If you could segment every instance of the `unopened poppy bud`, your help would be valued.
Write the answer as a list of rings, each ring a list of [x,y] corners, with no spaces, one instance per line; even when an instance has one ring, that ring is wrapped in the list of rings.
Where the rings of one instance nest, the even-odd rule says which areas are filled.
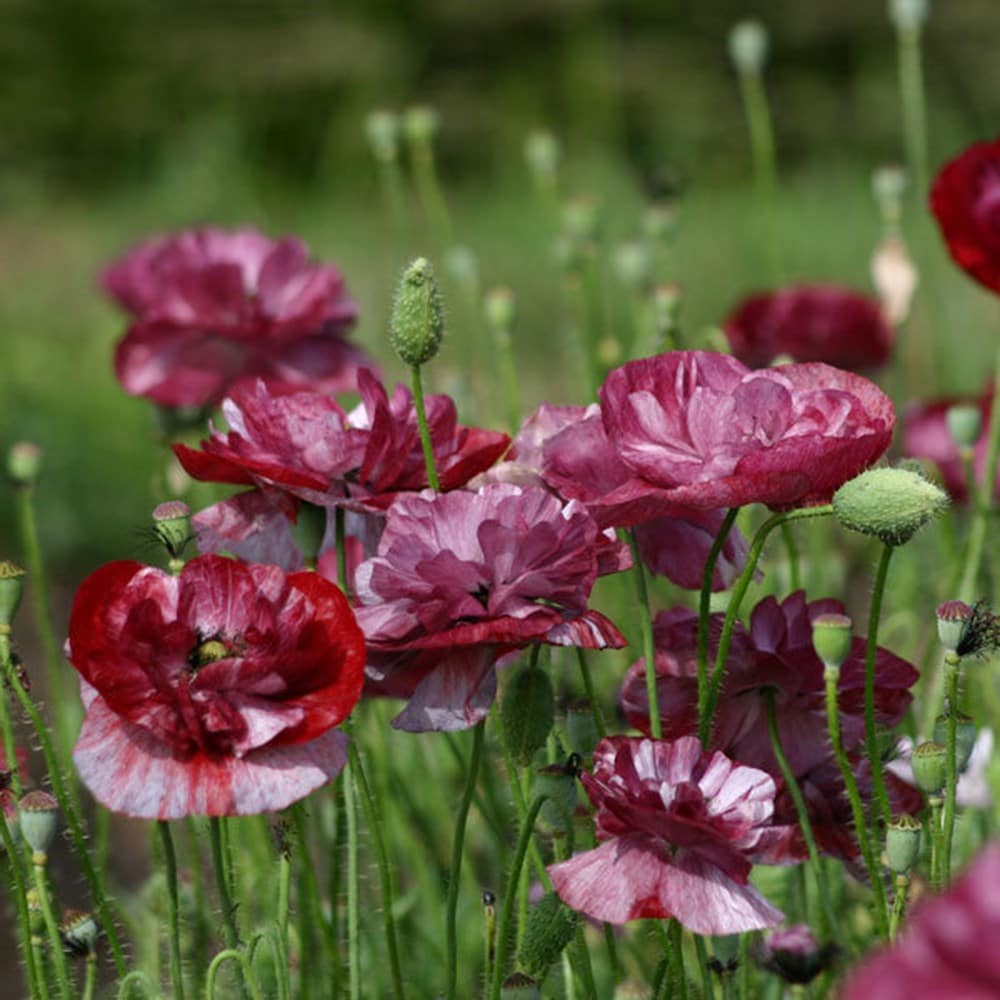
[[[292,535],[298,548],[307,561],[315,561],[319,554],[325,534],[327,525],[327,508],[301,501],[295,515],[295,521],[292,526]]]
[[[577,699],[567,707],[566,716],[566,731],[570,749],[585,758],[590,758],[600,738],[591,704],[588,699]]]
[[[947,749],[942,743],[928,741],[915,746],[911,758],[911,765],[917,786],[926,794],[931,795],[939,793],[945,785],[947,769]]]
[[[23,596],[23,580],[26,572],[14,563],[5,560],[0,562],[0,627],[11,625],[19,607]]]
[[[929,13],[929,5],[928,0],[889,0],[889,16],[898,30],[903,31],[918,31],[926,21]]]
[[[754,20],[745,20],[734,25],[729,34],[728,45],[730,58],[738,73],[742,75],[760,74],[766,63],[769,46],[768,32],[762,23]]]
[[[16,486],[25,487],[33,485],[37,480],[41,470],[42,454],[41,450],[36,444],[29,442],[17,442],[10,447],[7,457],[7,471],[10,478]]]
[[[180,559],[187,544],[193,537],[191,525],[190,511],[187,504],[177,499],[159,504],[153,511],[152,516],[154,532],[172,558]]]
[[[536,182],[542,187],[553,188],[557,183],[560,154],[559,142],[550,131],[539,129],[531,132],[525,139],[523,150],[525,161]]]
[[[958,772],[964,771],[971,757],[977,734],[977,729],[971,717],[961,712],[955,711],[956,737],[956,761]],[[933,740],[946,745],[950,712],[954,710],[949,706],[948,713],[938,716],[935,722]]]
[[[812,621],[812,642],[815,651],[825,666],[839,669],[850,654],[853,641],[852,622],[849,617],[839,614],[821,614]]]
[[[920,821],[908,814],[903,814],[889,822],[886,833],[886,852],[887,868],[898,874],[909,872],[919,859],[922,827]]]
[[[598,226],[598,205],[595,199],[585,194],[568,199],[563,207],[563,228],[567,236],[576,241],[590,241],[596,237]]]
[[[536,980],[521,972],[516,972],[503,979],[500,993],[502,1000],[539,1000],[541,994]]]
[[[504,690],[500,712],[504,742],[515,763],[520,767],[529,763],[537,750],[544,746],[554,722],[554,699],[551,682],[547,673],[536,666],[529,665],[521,668],[510,678]]]
[[[415,106],[406,109],[403,115],[403,130],[408,141],[415,146],[427,145],[433,142],[440,128],[440,115],[435,109],[427,106]]]
[[[430,263],[426,258],[421,257],[414,260],[405,270],[399,285],[392,311],[390,337],[393,348],[404,363],[412,367],[423,365],[432,359],[438,352],[444,332],[444,315],[442,299]]]
[[[624,286],[631,291],[640,292],[644,291],[649,284],[652,272],[652,263],[650,255],[646,247],[641,241],[625,241],[618,245],[614,254],[614,263],[619,279]]]
[[[876,168],[872,175],[872,189],[875,199],[878,204],[883,223],[893,229],[899,224],[902,212],[902,201],[907,185],[907,176],[905,170],[900,166],[893,163]]]
[[[76,910],[67,910],[64,915],[59,927],[64,946],[67,953],[79,957],[92,957],[96,955],[97,941],[99,934],[99,927],[93,916],[87,912]]]
[[[541,808],[539,815],[540,820],[554,832],[565,832],[571,828],[573,815],[577,800],[577,779],[580,762],[579,754],[571,754],[566,764],[553,764],[537,771],[534,786],[535,795],[545,795],[546,799]]]
[[[51,794],[41,790],[35,790],[24,795],[18,803],[19,824],[23,838],[35,854],[44,858],[55,837],[57,828],[58,802]]]
[[[549,892],[530,910],[521,945],[518,951],[518,965],[531,976],[543,979],[547,970],[559,957],[568,944],[572,941],[579,919],[576,913],[563,903],[555,892]]]
[[[487,322],[491,328],[497,331],[509,332],[513,326],[516,318],[516,299],[511,289],[504,287],[492,288],[486,295],[484,302],[484,314]]]
[[[885,545],[896,546],[904,544],[927,522],[944,512],[948,505],[947,493],[912,470],[900,468],[874,468],[862,473],[839,488],[833,496],[833,508],[838,521],[849,529],[878,537]]]
[[[761,966],[775,973],[789,983],[804,984],[809,982],[828,966],[836,955],[836,947],[831,945],[821,946],[807,925],[799,924],[773,932],[764,939],[760,953]]]
[[[478,297],[479,281],[480,276],[478,259],[474,251],[466,245],[460,244],[450,248],[445,257],[445,271],[452,281],[459,285],[474,289],[475,297]]]
[[[377,161],[383,163],[391,163],[397,161],[399,152],[400,122],[399,116],[395,113],[387,110],[377,110],[370,113],[365,120],[365,131],[374,156]]]
[[[982,413],[978,406],[966,404],[957,404],[950,407],[946,412],[946,423],[949,433],[956,445],[960,448],[972,448],[979,439],[982,429]]]

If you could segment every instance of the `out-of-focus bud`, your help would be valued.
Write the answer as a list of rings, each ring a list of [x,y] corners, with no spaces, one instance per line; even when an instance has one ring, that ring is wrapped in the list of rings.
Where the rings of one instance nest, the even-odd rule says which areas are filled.
[[[567,200],[563,209],[563,228],[566,235],[574,241],[591,241],[596,237],[598,228],[599,214],[597,201],[592,197],[585,195],[579,195]]]
[[[516,972],[506,977],[501,986],[501,1000],[539,1000],[541,995],[538,984],[532,977],[520,972]]]
[[[650,254],[645,245],[640,241],[628,241],[620,244],[616,247],[614,254],[614,265],[620,281],[626,288],[635,293],[640,294],[646,290],[650,282],[652,274],[652,262]]]
[[[534,789],[536,796],[546,795],[546,799],[541,808],[538,818],[554,832],[565,832],[570,829],[577,799],[577,778],[580,767],[580,756],[572,753],[565,764],[553,764],[539,770],[536,774]]]
[[[671,240],[675,234],[677,223],[677,207],[674,201],[657,201],[647,205],[643,211],[641,218],[641,227],[643,236],[650,240],[664,242]]]
[[[21,602],[23,594],[23,582],[26,572],[11,561],[0,561],[0,627],[11,626]]]
[[[479,281],[480,275],[478,258],[473,250],[468,246],[460,244],[451,247],[447,252],[445,258],[445,266],[446,272],[455,283],[459,285],[476,289],[478,294]]]
[[[956,445],[960,448],[972,448],[979,439],[982,429],[982,414],[979,406],[967,404],[955,404],[946,411],[946,423],[949,433]]]
[[[769,39],[767,30],[761,22],[754,20],[745,20],[734,25],[729,34],[728,45],[731,60],[738,73],[742,75],[755,75],[760,73],[766,64],[769,47]]]
[[[584,758],[590,758],[600,738],[591,703],[586,699],[577,699],[568,706],[566,712],[566,731],[570,749]]]
[[[898,874],[907,873],[918,862],[920,851],[922,824],[909,814],[903,814],[891,821],[886,831],[886,852],[887,868]]]
[[[829,965],[835,956],[836,948],[829,945],[821,946],[812,933],[808,926],[801,924],[772,932],[763,940],[760,953],[760,962],[764,968],[781,976],[787,983],[807,984]]]
[[[516,300],[512,290],[505,287],[496,287],[487,292],[484,301],[484,315],[488,324],[493,330],[509,332],[513,327],[516,317]]]
[[[559,142],[551,132],[540,128],[529,133],[525,139],[523,150],[525,161],[536,183],[541,187],[547,189],[553,189],[557,186],[560,155]]]
[[[929,0],[889,0],[888,8],[890,17],[898,31],[919,31],[928,18],[929,12]]]
[[[430,262],[425,258],[421,257],[414,260],[405,270],[399,285],[392,311],[390,337],[393,348],[404,363],[412,367],[425,364],[437,354],[444,334],[444,313],[442,300]]]
[[[36,444],[29,442],[17,442],[9,449],[7,457],[7,472],[14,485],[20,487],[30,487],[36,482],[41,471],[42,457],[42,451]]]
[[[887,229],[894,230],[899,226],[902,214],[903,197],[907,188],[908,180],[905,168],[896,164],[888,164],[876,168],[872,175],[872,191],[878,205],[883,224]]]
[[[399,115],[394,112],[380,109],[370,112],[365,120],[365,131],[373,154],[377,162],[387,164],[397,161],[399,154],[399,144],[401,127]]]
[[[881,304],[883,315],[891,326],[900,326],[908,317],[912,301],[919,279],[915,266],[901,237],[889,234],[879,242],[871,261],[871,277]]]
[[[652,1000],[653,996],[651,987],[636,979],[630,978],[616,985],[612,1000]]]
[[[434,108],[427,106],[414,106],[405,110],[403,116],[403,131],[409,143],[416,147],[429,146],[434,140],[440,129],[440,115]]]
[[[77,957],[91,958],[96,957],[97,949],[97,942],[100,931],[97,923],[92,914],[77,910],[66,910],[59,928],[65,949],[70,954]]]

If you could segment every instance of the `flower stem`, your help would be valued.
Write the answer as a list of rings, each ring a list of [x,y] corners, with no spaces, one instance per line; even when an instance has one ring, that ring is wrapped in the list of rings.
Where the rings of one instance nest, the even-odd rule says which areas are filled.
[[[252,1000],[263,1000],[257,983],[245,954],[236,948],[227,948],[216,955],[210,963],[206,979],[206,1000],[214,1000],[215,994],[215,981],[222,964],[227,961],[235,961],[239,967],[243,982],[247,984],[248,994]]]
[[[473,743],[465,785],[456,817],[446,907],[446,998],[453,1000],[457,997],[458,949],[457,940],[457,911],[467,818],[477,782],[485,735],[485,719],[473,728]],[[509,904],[505,898],[504,909]],[[501,964],[498,957],[498,969]]]
[[[209,834],[212,862],[215,873],[223,921],[223,934],[228,952],[238,956],[243,974],[241,982],[241,991],[244,997],[248,994],[249,971],[245,958],[239,950],[239,935],[236,921],[234,904],[229,883],[228,864],[223,847],[223,820],[219,817],[210,817],[209,822]],[[212,996],[212,968],[221,956],[228,953],[224,952],[215,959],[210,967],[206,990],[208,996]]]
[[[496,351],[508,425],[512,434],[516,434],[521,422],[521,405],[519,385],[510,329],[505,327],[494,330],[494,344]]]
[[[13,882],[13,892],[18,924],[21,937],[21,947],[25,963],[30,996],[34,999],[40,992],[38,983],[39,971],[36,965],[32,939],[30,919],[27,903],[26,886],[21,866],[21,857],[18,852],[5,815],[0,812],[0,833],[7,865]]]
[[[343,508],[338,506],[334,512],[335,539],[338,585],[350,603],[353,596],[351,591],[347,559],[345,523],[345,512]]]
[[[184,1000],[184,985],[181,958],[177,867],[174,846],[168,822],[159,820],[156,824],[160,838],[166,878],[169,933],[169,949],[170,971],[174,997],[178,1000]]]
[[[739,615],[740,607],[752,580],[767,537],[774,528],[789,521],[828,515],[834,510],[831,504],[802,508],[787,512],[777,513],[763,523],[757,531],[751,544],[744,569],[732,591],[721,633],[713,669],[704,693],[699,692],[699,737],[704,747],[708,745],[718,696],[725,673],[725,668],[735,623]]]
[[[347,769],[344,800],[346,813],[347,841],[347,913],[349,997],[353,1000],[361,1000],[361,950],[360,917],[359,853],[356,788],[356,782],[353,770]]]
[[[440,492],[440,485],[435,463],[432,441],[427,420],[421,372],[420,366],[414,364],[411,368],[412,386],[419,433],[424,458],[428,484],[436,492]]]
[[[649,604],[649,598],[645,575],[634,529],[628,529],[628,537],[633,563],[633,572],[642,636],[650,730],[651,735],[656,739],[662,739],[662,723],[659,710],[653,627]]]
[[[664,944],[667,952],[669,964],[672,969],[676,994],[679,1000],[687,1000],[688,994],[683,947],[683,932],[679,921],[673,919],[668,922],[668,926],[664,934]],[[666,991],[663,996],[667,996]]]
[[[598,702],[592,676],[585,652],[582,647],[577,646],[575,649],[585,691],[590,705],[596,731],[599,737],[603,739],[607,733],[603,713]]]
[[[921,52],[921,30],[919,26],[902,28],[898,30],[898,67],[905,143],[908,163],[914,179],[914,187],[920,197],[924,197],[928,187],[928,164],[927,127]]]
[[[777,719],[774,688],[769,688],[764,692],[767,726],[773,752],[794,805],[798,822],[804,838],[817,887],[825,930],[840,941],[840,935],[836,918],[831,909],[832,896],[815,838],[805,801],[795,774],[790,765],[782,745]]]
[[[896,875],[895,886],[895,892],[889,926],[889,941],[895,941],[898,934],[899,927],[905,911],[909,885],[909,875],[905,873],[900,873]]]
[[[877,844],[881,842],[881,835],[877,834],[879,818],[885,828],[891,820],[891,811],[885,784],[882,759],[879,751],[875,715],[875,672],[878,631],[889,566],[894,547],[884,544],[876,574],[871,601],[866,648],[864,699],[865,728],[867,752],[871,770],[873,797],[878,809],[872,809],[872,832]]]
[[[96,985],[97,963],[97,957],[93,955],[87,957],[85,971],[85,982],[82,1000],[93,1000]]]
[[[959,673],[960,658],[954,652],[945,655],[945,671],[948,707],[946,745],[946,778],[943,822],[941,872],[943,885],[946,886],[950,883],[952,846],[955,824],[958,776],[957,757],[957,721],[960,671]]]
[[[60,993],[65,1000],[73,1000],[75,992],[71,985],[62,940],[52,906],[52,901],[46,873],[47,858],[44,853],[35,851],[32,857],[32,865],[35,887],[49,939],[49,951],[55,970]]]
[[[928,819],[931,850],[930,867],[930,878],[932,891],[939,891],[943,886],[943,846],[942,811],[943,801],[939,795],[929,795],[928,800],[930,811]]]

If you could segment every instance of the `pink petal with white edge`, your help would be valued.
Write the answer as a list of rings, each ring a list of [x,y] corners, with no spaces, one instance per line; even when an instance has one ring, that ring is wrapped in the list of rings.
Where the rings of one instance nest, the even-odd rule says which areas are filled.
[[[458,648],[439,663],[420,681],[405,708],[391,723],[393,728],[411,732],[442,731],[457,731],[472,727],[486,717],[495,698],[497,682],[495,667],[496,652],[493,646]]]
[[[251,815],[282,810],[338,776],[347,761],[348,736],[338,730],[330,730],[311,742],[255,750],[243,757],[210,757],[201,753],[186,759],[174,756],[168,746],[141,728],[121,719],[99,696],[91,700],[73,756],[80,777],[99,802],[111,811],[139,818],[165,820],[193,816]]]

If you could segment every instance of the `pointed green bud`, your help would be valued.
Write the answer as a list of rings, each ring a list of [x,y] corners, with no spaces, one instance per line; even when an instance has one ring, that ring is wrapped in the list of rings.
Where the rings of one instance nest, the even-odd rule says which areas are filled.
[[[568,706],[566,712],[566,732],[570,749],[584,758],[590,758],[600,738],[592,707],[590,701],[586,699],[576,699]]]
[[[982,413],[978,406],[965,404],[957,404],[950,407],[946,413],[946,421],[949,434],[959,448],[972,448],[979,439],[982,429]]]
[[[0,562],[0,627],[12,625],[15,616],[22,600],[25,572],[22,568],[7,560]]]
[[[523,150],[525,161],[536,182],[543,188],[554,189],[557,183],[560,157],[560,146],[555,136],[547,130],[538,129],[533,131],[525,138]]]
[[[484,316],[489,326],[495,331],[510,332],[516,320],[516,299],[511,289],[504,287],[492,288],[486,295],[484,302]]]
[[[841,486],[833,496],[834,513],[840,522],[849,529],[877,537],[886,545],[895,546],[904,544],[926,523],[946,510],[949,502],[947,494],[937,486],[909,469],[882,467],[868,470]]]
[[[850,654],[853,641],[852,622],[849,617],[839,614],[821,614],[812,621],[812,640],[814,649],[824,666],[839,669]]]
[[[66,910],[59,926],[60,933],[66,952],[74,956],[87,958],[96,956],[97,942],[100,931],[99,927],[91,913],[77,910]]]
[[[547,797],[540,810],[539,817],[542,825],[557,833],[563,833],[571,829],[577,800],[577,779],[581,761],[578,754],[571,754],[566,763],[550,765],[537,771],[534,786],[535,796],[543,795]]]
[[[728,45],[730,58],[739,75],[755,75],[762,71],[766,63],[769,46],[768,30],[760,22],[753,20],[745,20],[734,25],[729,34]]]
[[[444,332],[444,315],[442,299],[430,263],[426,258],[421,257],[414,260],[405,270],[399,285],[392,311],[390,338],[394,350],[403,362],[412,367],[421,366],[431,360],[438,352]]]
[[[23,837],[34,853],[44,859],[57,831],[58,801],[50,794],[41,790],[35,790],[24,795],[18,804],[18,813],[20,829]]]
[[[577,914],[563,903],[555,892],[549,892],[530,910],[521,945],[517,954],[518,963],[527,973],[539,979],[544,979],[546,971],[559,957],[568,944],[572,941],[579,919]]]
[[[189,508],[187,504],[177,499],[159,504],[152,512],[153,527],[157,538],[173,559],[180,559],[188,542],[193,538]]]
[[[296,513],[296,519],[292,527],[292,535],[299,549],[308,563],[314,563],[318,557],[326,531],[327,523],[327,509],[301,500]]]
[[[518,669],[508,681],[504,689],[500,713],[504,742],[515,763],[523,767],[529,763],[536,752],[545,744],[554,722],[554,699],[551,682],[547,673],[536,666],[527,665]]]
[[[10,447],[7,457],[7,472],[15,486],[28,487],[36,482],[41,471],[42,455],[41,449],[37,445],[30,442],[17,442]]]
[[[927,795],[939,794],[945,785],[947,769],[947,749],[942,743],[927,741],[916,746],[912,753],[911,764],[916,784]]]
[[[406,109],[403,115],[403,130],[408,142],[416,146],[428,145],[432,143],[440,129],[440,115],[434,108],[427,106],[415,106]]]
[[[909,872],[919,859],[922,827],[921,822],[908,814],[903,814],[891,821],[886,831],[886,850],[887,868],[898,874]]]
[[[541,995],[537,982],[531,977],[520,972],[515,972],[504,979],[500,993],[502,1000],[539,1000]]]
[[[928,0],[889,0],[889,16],[898,30],[903,31],[918,31],[927,20],[929,12],[929,5]]]
[[[365,130],[369,144],[376,161],[385,164],[390,164],[396,161],[399,155],[400,121],[399,117],[396,113],[386,110],[376,110],[368,114],[365,120]]]
[[[977,729],[971,717],[961,712],[956,712],[955,718],[956,728],[956,762],[958,771],[963,772],[968,765],[974,746],[977,734]],[[946,745],[947,741],[949,714],[938,715],[935,721],[933,740]]]

